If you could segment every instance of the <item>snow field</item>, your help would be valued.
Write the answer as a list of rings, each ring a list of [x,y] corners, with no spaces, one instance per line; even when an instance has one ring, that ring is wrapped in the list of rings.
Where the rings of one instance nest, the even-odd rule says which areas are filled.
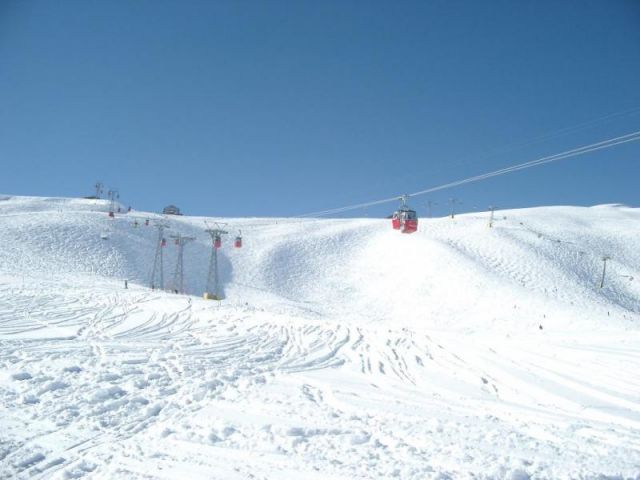
[[[103,204],[96,201],[8,197],[0,207],[0,478],[497,478],[637,478],[640,474],[640,368],[639,211],[622,206],[557,207],[501,212],[493,230],[488,228],[485,214],[422,221],[418,234],[401,236],[381,220],[328,220],[248,219],[228,220],[245,235],[243,250],[221,249],[221,274],[227,299],[220,304],[201,300],[209,249],[200,217],[169,218],[172,231],[199,237],[184,249],[189,297],[147,289],[157,231],[141,223],[160,216],[137,212],[108,219]],[[597,288],[604,254],[612,255],[604,289]],[[165,276],[169,285],[176,251],[168,245]]]

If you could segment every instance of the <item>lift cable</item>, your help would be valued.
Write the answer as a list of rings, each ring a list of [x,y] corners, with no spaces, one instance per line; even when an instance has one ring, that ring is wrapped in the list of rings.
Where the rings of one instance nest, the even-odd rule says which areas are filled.
[[[523,163],[514,165],[490,172],[478,175],[408,194],[407,197],[413,197],[458,186],[483,180],[497,176],[569,158],[604,149],[610,148],[621,144],[628,143],[640,140],[640,130],[634,132],[595,143],[576,148],[556,154],[543,157]],[[395,195],[395,196],[383,199],[341,207],[299,215],[297,215],[298,218],[313,217],[320,217],[397,201],[404,195]]]

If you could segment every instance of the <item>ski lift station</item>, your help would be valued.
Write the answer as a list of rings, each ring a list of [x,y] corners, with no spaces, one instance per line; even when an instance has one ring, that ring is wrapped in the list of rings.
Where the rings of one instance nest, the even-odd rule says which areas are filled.
[[[169,205],[165,207],[164,208],[162,214],[173,215],[182,215],[181,211],[180,210],[177,206],[173,205]]]

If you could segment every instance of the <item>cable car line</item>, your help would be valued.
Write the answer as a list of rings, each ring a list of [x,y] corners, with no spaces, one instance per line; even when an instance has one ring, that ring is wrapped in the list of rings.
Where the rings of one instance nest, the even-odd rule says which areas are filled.
[[[518,148],[537,144],[544,141],[561,137],[593,127],[619,117],[640,113],[640,107],[634,107],[634,108],[612,113],[596,118],[571,126],[565,127],[555,131],[540,135],[518,143],[508,144],[501,148],[496,149],[499,155]],[[496,156],[494,154],[484,158]]]
[[[460,167],[467,167],[482,163],[487,160],[513,152],[520,150],[524,147],[536,145],[552,139],[556,139],[607,123],[624,116],[635,115],[640,113],[640,105],[626,110],[615,112],[580,123],[544,133],[540,135],[517,142],[509,143],[495,148],[492,152],[480,157],[466,158],[453,162],[448,162],[447,167],[457,166]],[[400,176],[405,179],[409,178],[409,174]],[[410,177],[415,179],[416,173],[412,173]],[[442,171],[439,167],[436,171]],[[394,177],[398,180],[398,175]]]
[[[545,156],[537,159],[507,167],[497,170],[459,180],[405,195],[407,197],[413,197],[458,186],[483,180],[497,176],[569,158],[631,142],[640,140],[640,130],[627,134],[569,150],[556,154]],[[298,218],[325,216],[363,208],[397,201],[403,197],[403,195],[395,195],[395,196],[383,199],[341,207],[320,211],[299,215]]]

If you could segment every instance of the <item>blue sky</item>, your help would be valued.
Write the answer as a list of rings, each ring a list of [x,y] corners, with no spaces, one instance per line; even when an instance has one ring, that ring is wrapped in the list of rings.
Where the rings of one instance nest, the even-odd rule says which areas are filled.
[[[640,3],[636,0],[533,0],[378,2],[352,1],[185,1],[143,0],[85,1],[5,0],[0,3],[0,192],[12,194],[68,196],[88,195],[96,179],[119,189],[123,202],[144,210],[156,210],[175,202],[187,213],[232,216],[294,215],[412,192],[640,129]],[[445,215],[447,198],[460,198],[463,210],[557,204],[639,203],[640,142],[414,199],[411,203],[423,214],[428,199],[439,203],[433,213]],[[384,206],[348,215],[384,215],[393,207]],[[556,136],[560,130],[594,120],[590,125]]]

